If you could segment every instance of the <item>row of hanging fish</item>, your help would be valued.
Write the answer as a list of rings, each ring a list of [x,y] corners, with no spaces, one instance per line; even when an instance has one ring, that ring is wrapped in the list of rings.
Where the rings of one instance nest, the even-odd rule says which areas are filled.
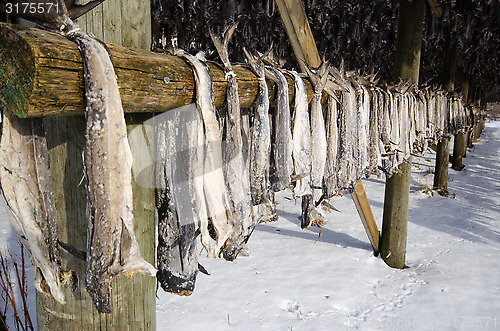
[[[191,161],[181,168],[189,169],[187,176],[191,186],[191,208],[196,218],[194,227],[185,232],[176,217],[180,209],[175,191],[157,188],[170,180],[161,179],[156,188],[164,196],[156,201],[159,214],[159,246],[158,250],[159,272],[164,272],[169,277],[159,277],[160,285],[167,291],[183,295],[192,294],[198,268],[193,238],[200,234],[203,248],[228,260],[233,260],[245,251],[245,247],[254,227],[261,222],[277,219],[273,193],[291,188],[294,198],[302,200],[301,226],[322,225],[324,221],[324,211],[333,208],[328,200],[342,190],[351,190],[356,180],[372,174],[380,175],[382,170],[389,176],[396,172],[399,165],[415,153],[422,153],[429,143],[436,143],[444,137],[470,129],[477,119],[471,107],[463,104],[461,96],[447,93],[435,87],[418,88],[408,83],[382,87],[352,72],[347,73],[324,64],[316,70],[308,70],[308,77],[313,87],[313,97],[309,103],[304,76],[278,67],[264,55],[254,55],[245,50],[248,66],[258,78],[259,86],[255,106],[249,110],[241,110],[239,104],[237,78],[228,57],[228,44],[236,24],[224,31],[221,38],[211,32],[227,81],[227,108],[215,109],[213,83],[210,70],[203,56],[193,56],[182,50],[175,51],[193,68],[196,85],[196,103],[197,115],[186,124],[184,120],[171,120],[177,126],[165,131],[176,133],[166,139],[161,128],[157,133],[157,155],[163,155],[176,147],[170,141],[187,140],[193,155],[186,158]],[[270,107],[268,85],[271,81],[275,86],[275,106]],[[163,225],[171,217],[177,220],[176,225],[163,232]],[[293,80],[295,98],[290,100],[287,76]],[[164,177],[164,168],[160,166],[156,173],[157,179]],[[175,254],[164,253],[159,249],[164,245],[169,250],[180,252]],[[176,173],[170,170],[171,181],[175,182]],[[189,132],[183,137],[182,130]]]
[[[104,44],[93,37],[82,32],[72,19],[82,14],[81,10],[76,10],[72,1],[67,1],[72,7],[69,12],[64,1],[54,0],[60,11],[51,11],[50,15],[34,15],[25,17],[55,30],[78,45],[83,60],[86,104],[86,129],[83,153],[87,199],[86,216],[88,220],[87,247],[79,256],[85,259],[85,287],[99,313],[110,313],[112,309],[110,301],[111,284],[116,275],[140,272],[154,276],[157,272],[152,265],[142,259],[134,232],[132,186],[132,156],[128,142],[125,121],[115,71],[108,51]],[[75,274],[62,268],[59,250],[60,246],[76,253],[78,249],[58,241],[58,224],[49,165],[49,157],[42,119],[20,119],[5,109],[0,150],[0,180],[3,194],[16,232],[29,251],[33,266],[36,271],[35,281],[36,289],[52,297],[60,303],[65,303],[63,283],[69,283],[75,287]],[[89,10],[98,4],[96,0],[84,8]]]
[[[237,79],[229,59],[227,46],[235,27],[230,27],[220,38],[212,34],[227,80],[227,109],[217,110],[214,105],[213,84],[209,68],[203,60],[178,49],[177,54],[186,60],[193,69],[196,81],[196,117],[184,122],[184,131],[172,130],[172,123],[167,121],[157,132],[157,152],[161,161],[155,170],[156,194],[159,221],[158,280],[164,290],[187,296],[193,291],[197,272],[203,268],[197,263],[196,237],[201,234],[201,244],[208,251],[232,261],[243,252],[256,224],[277,219],[274,198],[275,192],[290,188],[302,202],[301,226],[322,225],[324,209],[332,206],[326,201],[343,189],[349,190],[357,179],[383,171],[390,175],[413,153],[423,151],[427,143],[471,127],[479,117],[457,97],[431,88],[421,89],[405,84],[389,87],[381,87],[354,74],[337,70],[326,65],[308,72],[314,94],[309,104],[303,76],[263,61],[262,57],[246,53],[249,66],[258,78],[259,88],[255,106],[250,110],[242,110],[239,105]],[[88,224],[85,280],[87,289],[99,313],[110,313],[110,284],[117,275],[138,272],[155,275],[155,268],[142,259],[134,233],[131,176],[132,159],[114,67],[105,46],[80,30],[65,10],[52,22],[64,35],[78,44],[84,64],[87,130],[84,157]],[[74,280],[74,275],[61,267],[57,235],[57,221],[51,187],[48,153],[40,120],[23,120],[15,118],[6,110],[2,133],[0,179],[4,196],[17,232],[29,250],[37,276],[37,288],[63,304],[62,280]],[[175,160],[164,151],[175,149],[183,142],[187,142],[188,158]],[[172,180],[183,169],[188,185],[186,190],[179,189]],[[270,107],[267,81],[276,83],[276,106]],[[287,75],[294,83],[295,97],[291,108]],[[180,191],[189,195],[191,204],[187,209],[181,202]],[[321,103],[327,93],[327,103]]]

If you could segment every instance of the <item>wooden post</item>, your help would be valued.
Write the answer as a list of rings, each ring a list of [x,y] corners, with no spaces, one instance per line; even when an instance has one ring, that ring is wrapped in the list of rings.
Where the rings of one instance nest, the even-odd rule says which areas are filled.
[[[61,305],[37,292],[37,325],[39,330],[156,330],[155,278],[138,274],[129,278],[123,275],[114,280],[111,291],[112,313],[99,315],[85,289],[84,262],[62,250],[63,265],[77,272],[79,283],[75,291],[65,288],[66,305]],[[69,116],[65,117],[48,117],[44,119],[54,181],[56,205],[60,224],[59,239],[85,251],[86,241],[87,221],[85,215],[86,194],[84,184],[80,183],[83,175],[82,150],[84,142],[85,120],[83,116]],[[149,3],[138,0],[126,1],[108,0],[79,21],[82,28],[109,42],[140,48],[148,48],[150,40],[150,12]],[[154,193],[151,187],[141,187],[134,180],[132,184],[134,197],[134,219],[136,236],[144,259],[153,264],[155,254]],[[134,162],[151,158],[149,146],[137,146],[137,142],[130,141]],[[145,114],[127,114],[126,119],[128,132],[151,116]]]
[[[402,269],[405,265],[407,233],[409,200],[409,193],[411,174],[411,156],[408,161],[399,166],[400,173],[395,174],[386,180],[383,221],[380,249],[383,260],[391,267]],[[395,68],[395,80],[403,79],[418,83],[423,23],[425,11],[425,0],[399,0],[399,7],[398,32],[396,47]]]
[[[449,142],[450,138],[446,136],[437,144],[437,148],[433,188],[441,195],[448,195],[447,187],[448,179],[449,148]],[[457,48],[452,45],[449,39],[449,30],[447,36],[448,40],[447,41],[444,68],[441,79],[443,84],[443,88],[448,91],[453,91],[455,78],[457,57]]]
[[[468,134],[464,133],[459,133],[455,135],[453,153],[451,160],[453,170],[461,171],[465,166],[463,163],[463,158],[466,154],[466,149],[468,144],[467,139]],[[464,100],[466,103],[468,99],[475,94],[469,91],[471,87],[470,82],[470,77],[467,75],[463,81],[461,87],[462,92],[464,96]]]
[[[321,59],[314,40],[302,2],[299,0],[276,0],[276,3],[293,49],[301,70],[305,73],[305,64],[315,69],[321,65]],[[368,200],[361,179],[355,182],[355,189],[351,194],[354,203],[374,251],[375,256],[379,254],[379,232]]]
[[[436,157],[435,166],[434,180],[433,189],[437,190],[440,195],[447,195],[448,172],[449,160],[449,143],[450,139],[448,137],[444,137],[437,145]]]
[[[465,137],[465,133],[459,133],[455,135],[454,145],[452,159],[452,167],[454,170],[461,171],[465,166],[463,163],[464,150],[466,145]]]

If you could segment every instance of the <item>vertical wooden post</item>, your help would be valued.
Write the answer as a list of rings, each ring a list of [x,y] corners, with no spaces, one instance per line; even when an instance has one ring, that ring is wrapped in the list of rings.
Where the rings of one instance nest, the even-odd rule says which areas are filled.
[[[465,157],[466,149],[468,145],[467,138],[468,134],[464,133],[459,133],[455,135],[453,153],[451,161],[453,169],[458,171],[462,170],[465,166],[463,163],[463,157]],[[462,83],[461,87],[465,103],[474,93],[469,93],[470,87],[470,77],[467,75]]]
[[[448,177],[449,149],[449,137],[443,137],[441,141],[437,145],[436,161],[435,166],[434,183],[433,188],[441,195],[447,195],[448,193],[447,189]],[[444,69],[442,75],[443,88],[448,91],[452,91],[454,88],[455,75],[456,71],[457,54],[457,50],[449,39],[449,31],[447,34],[448,39],[447,42]]]
[[[444,137],[437,145],[436,158],[435,165],[434,180],[433,189],[437,190],[440,195],[446,195],[447,193],[448,174],[449,156],[449,144],[450,138]]]
[[[386,180],[383,221],[380,250],[383,259],[390,267],[402,269],[405,265],[409,200],[409,193],[411,174],[411,156],[408,161],[399,166],[400,173],[395,174]],[[418,83],[423,23],[425,11],[425,0],[399,0],[398,34],[396,46],[395,69],[395,79],[400,78]]]
[[[465,138],[465,134],[463,133],[459,133],[455,135],[453,152],[452,159],[452,168],[455,170],[460,171],[466,166],[463,164],[464,148],[466,143]]]
[[[80,282],[75,290],[65,288],[66,305],[61,305],[37,292],[37,330],[156,330],[155,278],[139,274],[129,277],[123,275],[114,280],[111,291],[112,313],[99,315],[85,289],[85,262],[61,250],[63,265],[75,271]],[[60,224],[59,239],[81,250],[86,248],[87,221],[85,215],[86,198],[85,185],[81,182],[83,175],[82,150],[84,142],[85,119],[83,116],[53,117],[44,119],[54,182],[56,205]],[[105,41],[130,47],[149,49],[151,38],[150,3],[138,0],[108,0],[81,18],[78,22],[82,29]],[[154,265],[155,257],[155,233],[154,192],[151,186],[147,187],[136,182],[136,174],[133,174],[134,215],[135,231],[143,258]],[[135,167],[138,161],[148,163],[152,158],[149,146],[140,143],[143,139],[136,141],[130,141]],[[151,116],[144,114],[130,114],[126,116],[127,128],[129,132]],[[149,128],[143,127],[143,132]]]

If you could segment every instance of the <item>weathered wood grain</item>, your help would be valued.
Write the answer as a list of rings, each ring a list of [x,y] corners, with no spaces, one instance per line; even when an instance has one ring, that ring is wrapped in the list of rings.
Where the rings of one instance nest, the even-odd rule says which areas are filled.
[[[84,108],[83,71],[81,57],[76,45],[70,41],[57,34],[36,29],[26,29],[15,25],[0,24],[0,78],[12,75],[23,77],[22,81],[7,79],[0,87],[0,97],[8,107],[12,103],[5,99],[7,88],[16,88],[24,92],[25,113],[12,109],[19,116],[28,117],[83,114]],[[151,52],[108,44],[114,63],[124,110],[127,113],[144,113],[163,112],[191,103],[195,101],[194,77],[191,69],[183,60],[176,56]],[[256,97],[258,88],[258,78],[245,66],[238,65],[234,67],[239,86],[239,96],[242,108],[252,107]],[[209,64],[214,80],[214,91],[216,107],[224,107],[227,83],[222,70],[215,64]],[[290,102],[293,102],[294,90],[292,77],[286,74],[290,88]],[[274,102],[275,83],[268,81],[271,102]],[[307,79],[306,84],[310,98],[313,94],[311,85]],[[23,46],[15,45],[20,42]]]

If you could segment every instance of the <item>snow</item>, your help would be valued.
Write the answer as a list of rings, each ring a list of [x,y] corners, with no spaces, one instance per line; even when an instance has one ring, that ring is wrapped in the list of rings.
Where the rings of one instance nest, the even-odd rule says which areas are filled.
[[[200,263],[210,272],[210,276],[199,274],[194,294],[189,297],[180,297],[159,291],[157,302],[157,329],[186,330],[348,330],[397,330],[404,329],[427,330],[500,330],[500,324],[500,172],[500,122],[488,122],[480,140],[464,159],[465,170],[458,172],[450,169],[449,190],[453,197],[430,196],[424,192],[425,187],[433,185],[433,175],[425,172],[434,166],[435,154],[428,151],[424,157],[414,157],[411,189],[406,268],[399,270],[388,268],[380,257],[374,257],[367,237],[351,198],[346,194],[331,201],[341,211],[325,215],[328,222],[323,228],[318,240],[318,228],[300,230],[300,204],[290,200],[291,192],[283,192],[278,195],[279,221],[258,226],[249,242],[249,257],[241,257],[232,262],[200,256]],[[363,181],[379,228],[382,220],[384,179],[371,178]],[[7,248],[14,252],[18,250],[17,240],[2,206],[0,210],[0,247],[5,254]],[[31,317],[36,318],[35,309],[34,286],[30,284]]]

